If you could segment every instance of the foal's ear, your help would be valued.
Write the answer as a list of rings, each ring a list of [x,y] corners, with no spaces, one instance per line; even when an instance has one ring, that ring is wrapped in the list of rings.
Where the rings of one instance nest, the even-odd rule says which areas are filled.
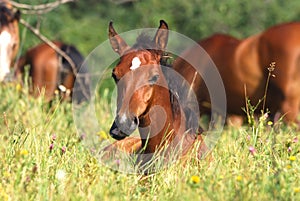
[[[161,50],[164,50],[166,48],[168,40],[168,27],[167,23],[163,20],[160,20],[160,25],[153,40],[154,40],[155,43],[157,48]]]
[[[112,49],[120,55],[123,55],[125,51],[129,49],[130,48],[122,38],[118,35],[113,27],[113,23],[112,20],[109,24],[109,37],[112,48]]]

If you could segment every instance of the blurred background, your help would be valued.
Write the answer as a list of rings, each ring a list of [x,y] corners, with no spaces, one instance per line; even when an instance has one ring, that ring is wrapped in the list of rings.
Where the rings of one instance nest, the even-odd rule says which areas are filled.
[[[295,21],[300,19],[300,1],[290,0],[254,0],[252,1],[246,0],[180,0],[82,0],[78,0],[74,2],[61,5],[57,8],[48,13],[39,15],[22,14],[22,18],[28,22],[33,26],[39,28],[40,32],[52,40],[61,40],[68,43],[73,44],[86,56],[98,45],[107,39],[107,28],[110,20],[114,21],[116,29],[119,33],[139,28],[158,27],[160,19],[164,19],[168,24],[170,29],[183,34],[197,41],[212,34],[217,32],[230,34],[238,38],[243,38],[262,31],[271,26],[282,22]],[[35,35],[21,25],[21,48],[19,54],[23,54],[27,49],[42,42]],[[16,0],[16,2],[32,5],[54,2],[54,0]]]

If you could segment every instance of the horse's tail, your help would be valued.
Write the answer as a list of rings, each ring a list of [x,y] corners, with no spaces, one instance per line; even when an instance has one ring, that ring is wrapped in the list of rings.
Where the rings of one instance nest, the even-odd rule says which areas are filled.
[[[63,72],[67,71],[72,72],[75,78],[74,87],[73,85],[72,94],[72,100],[78,102],[76,103],[80,103],[84,101],[88,101],[90,98],[90,82],[87,65],[84,63],[84,59],[85,59],[81,53],[74,46],[65,44],[62,44],[61,49],[64,52],[71,58],[74,63],[76,69],[72,69],[72,67],[70,63],[64,58],[62,58],[62,62]],[[75,70],[77,74],[75,74],[74,70]]]

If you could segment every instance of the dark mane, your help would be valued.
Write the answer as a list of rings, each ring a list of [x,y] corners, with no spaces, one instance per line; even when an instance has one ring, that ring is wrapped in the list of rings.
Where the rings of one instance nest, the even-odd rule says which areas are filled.
[[[150,36],[145,33],[141,33],[136,40],[136,42],[132,47],[132,48],[137,49],[155,49],[155,45],[152,39],[150,39]]]
[[[14,15],[12,11],[8,8],[7,7],[5,3],[1,3],[0,6],[0,27],[4,25],[5,25],[9,24],[12,20]]]
[[[196,112],[199,111],[198,104],[197,100],[194,94],[190,94],[190,88],[191,86],[185,81],[180,82],[178,79],[172,79],[174,76],[173,71],[169,71],[167,66],[166,68],[162,68],[163,73],[167,80],[168,84],[169,92],[170,96],[170,100],[173,116],[175,116],[181,113],[181,109],[184,114],[185,118],[185,125],[188,133],[191,134],[199,134],[200,130],[202,130],[202,129],[199,125],[199,118],[197,117],[201,116]]]
[[[82,65],[84,61],[84,58],[76,47],[72,45],[62,44],[61,49],[64,52],[71,58],[75,65],[77,72],[79,72],[80,68]],[[72,71],[72,68],[68,61],[64,58],[62,58],[62,62],[64,67],[68,70]]]
[[[90,82],[88,74],[88,68],[86,64],[85,62],[84,64],[84,57],[75,46],[72,45],[62,44],[61,49],[64,52],[71,58],[75,65],[76,70],[77,72],[76,79],[81,80],[73,85],[73,93],[76,93],[75,94],[72,99],[78,103],[80,103],[84,101],[88,101],[90,98],[90,92],[89,85],[90,87]],[[64,80],[69,72],[73,72],[72,66],[70,64],[65,58],[62,58],[62,67],[60,75],[60,80]]]

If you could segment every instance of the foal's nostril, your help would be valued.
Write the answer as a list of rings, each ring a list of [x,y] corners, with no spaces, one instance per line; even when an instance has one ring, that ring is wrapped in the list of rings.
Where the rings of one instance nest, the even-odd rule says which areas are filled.
[[[138,125],[139,123],[139,121],[137,117],[133,117],[135,118],[133,120],[135,125]]]
[[[139,123],[139,122],[138,118],[132,115],[127,115],[125,114],[119,115],[119,113],[115,119],[114,123],[110,132],[111,135],[114,136],[118,135],[122,137],[127,136],[128,136],[133,133],[136,129]],[[116,138],[115,136],[114,138]]]

